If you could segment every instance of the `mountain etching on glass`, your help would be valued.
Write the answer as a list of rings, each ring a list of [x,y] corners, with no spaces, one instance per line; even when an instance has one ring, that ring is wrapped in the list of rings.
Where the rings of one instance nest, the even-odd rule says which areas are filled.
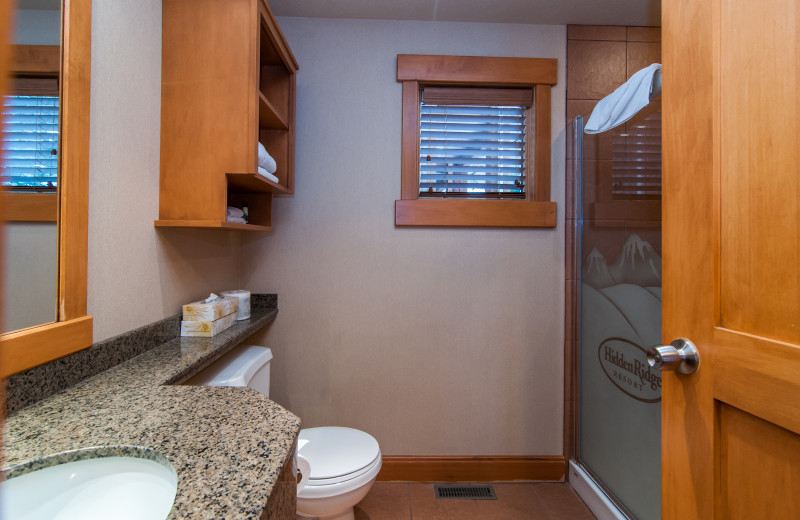
[[[595,247],[590,251],[584,263],[583,276],[583,282],[596,289],[601,289],[619,284],[631,284],[643,287],[661,287],[662,263],[661,258],[650,243],[642,239],[637,234],[633,234],[628,237],[616,262],[610,267],[602,254]]]

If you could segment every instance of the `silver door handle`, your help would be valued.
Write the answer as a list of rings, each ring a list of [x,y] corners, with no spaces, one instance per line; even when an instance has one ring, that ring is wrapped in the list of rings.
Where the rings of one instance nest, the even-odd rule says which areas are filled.
[[[690,374],[696,371],[700,363],[698,350],[692,342],[686,339],[680,338],[675,340],[669,345],[657,345],[649,348],[647,352],[647,358],[649,366],[663,372],[664,371],[675,370],[680,373],[685,374]]]

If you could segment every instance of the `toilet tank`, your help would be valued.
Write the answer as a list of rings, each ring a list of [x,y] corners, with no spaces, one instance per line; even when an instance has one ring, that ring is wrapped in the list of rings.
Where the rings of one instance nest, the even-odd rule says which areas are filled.
[[[211,365],[189,379],[184,384],[188,385],[209,386],[251,387],[269,398],[271,350],[267,347],[251,345],[242,345],[235,348],[215,361]]]

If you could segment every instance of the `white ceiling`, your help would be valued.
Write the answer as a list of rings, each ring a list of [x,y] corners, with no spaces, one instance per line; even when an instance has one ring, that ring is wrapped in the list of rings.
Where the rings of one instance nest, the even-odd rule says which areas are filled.
[[[661,0],[267,0],[275,16],[374,19],[478,22],[563,25],[570,24],[607,25],[660,26]]]

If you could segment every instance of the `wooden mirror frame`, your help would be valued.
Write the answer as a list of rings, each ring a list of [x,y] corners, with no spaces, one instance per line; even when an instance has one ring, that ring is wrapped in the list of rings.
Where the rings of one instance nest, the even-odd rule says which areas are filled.
[[[53,360],[88,347],[92,344],[92,317],[87,315],[88,198],[89,166],[89,131],[91,52],[91,0],[62,0],[62,63],[60,89],[60,121],[58,265],[58,321],[0,335],[0,377],[4,377]],[[5,306],[13,303],[6,299]]]

